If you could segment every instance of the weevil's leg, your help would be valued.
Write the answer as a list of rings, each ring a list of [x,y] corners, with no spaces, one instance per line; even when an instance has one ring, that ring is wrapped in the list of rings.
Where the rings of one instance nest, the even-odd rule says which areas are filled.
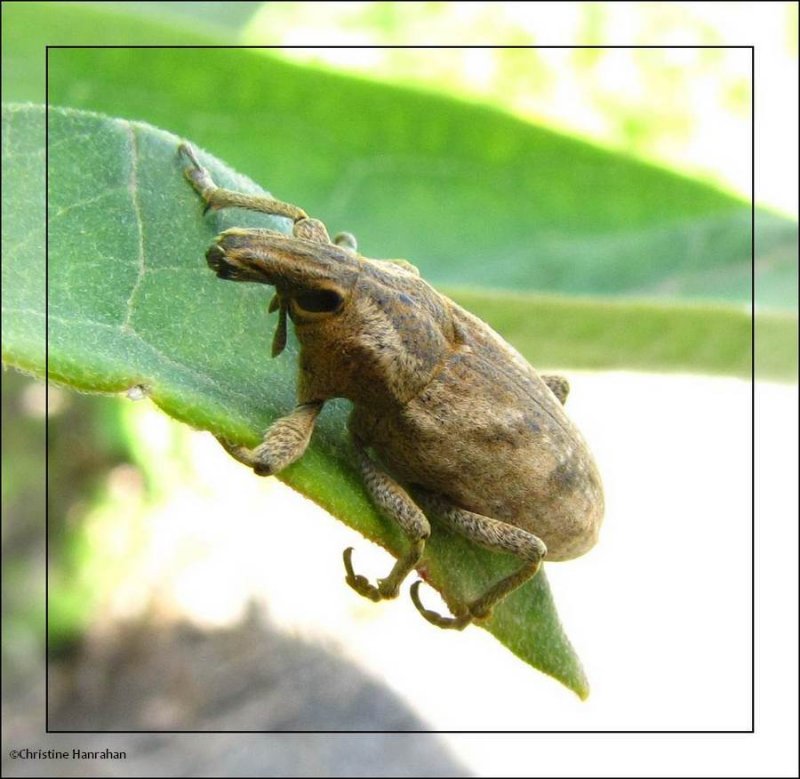
[[[550,389],[560,402],[564,406],[570,390],[570,386],[567,379],[558,375],[542,375],[541,377],[544,382]]]
[[[520,568],[491,587],[481,596],[470,603],[456,605],[453,609],[454,617],[446,617],[425,608],[421,603],[418,592],[421,581],[416,581],[411,588],[411,597],[418,611],[432,624],[444,628],[462,629],[473,621],[489,617],[494,606],[536,574],[547,551],[545,544],[534,534],[504,522],[459,508],[443,498],[427,492],[414,491],[426,510],[441,518],[453,529],[474,542],[491,550],[509,552],[525,561]]]
[[[335,236],[333,241],[335,245],[344,247],[353,251],[357,251],[357,240],[354,235],[348,232],[340,232]]]
[[[309,443],[316,419],[323,406],[323,401],[300,404],[287,415],[276,420],[266,431],[262,443],[253,449],[238,445],[233,445],[221,438],[217,438],[227,452],[240,462],[252,468],[257,475],[266,476],[276,474],[302,456]]]
[[[430,526],[427,519],[408,494],[395,480],[377,468],[368,455],[363,444],[351,430],[351,436],[356,452],[357,462],[367,489],[372,499],[382,512],[401,526],[411,545],[407,553],[397,560],[387,577],[378,580],[377,586],[370,584],[365,577],[354,573],[352,565],[352,547],[345,550],[343,555],[346,572],[346,583],[360,594],[374,601],[396,597],[400,586],[409,573],[418,563],[422,555],[426,540],[430,535]]]
[[[186,143],[182,143],[178,150],[189,160],[190,166],[186,168],[185,175],[206,204],[206,210],[237,207],[271,215],[286,217],[294,221],[293,236],[323,243],[330,243],[330,239],[324,225],[318,220],[309,218],[303,208],[263,195],[249,195],[218,187],[214,182],[208,170],[202,167],[192,147]]]

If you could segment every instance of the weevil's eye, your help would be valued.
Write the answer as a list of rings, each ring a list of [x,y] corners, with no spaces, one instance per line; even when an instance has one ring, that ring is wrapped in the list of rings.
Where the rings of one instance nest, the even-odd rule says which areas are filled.
[[[293,296],[293,301],[299,310],[303,312],[314,313],[332,313],[338,310],[343,302],[343,298],[338,292],[328,289],[322,289],[318,290],[309,290],[301,292]]]

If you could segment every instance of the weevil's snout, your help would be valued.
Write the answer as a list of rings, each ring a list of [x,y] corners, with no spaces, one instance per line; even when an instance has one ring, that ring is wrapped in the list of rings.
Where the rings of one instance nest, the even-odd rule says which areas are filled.
[[[216,243],[211,245],[206,253],[207,264],[216,274],[218,278],[227,280],[242,281],[253,281],[265,283],[273,283],[260,268],[246,262],[242,256],[236,252],[236,247],[231,245],[231,241],[224,234],[219,236]]]
[[[217,244],[213,244],[206,252],[206,259],[210,268],[215,271],[218,277],[224,279],[235,278],[234,271],[236,269],[227,262],[225,253],[221,247]]]
[[[303,238],[291,237],[269,230],[232,228],[221,233],[206,254],[208,264],[220,278],[233,280],[258,282],[285,289],[299,289],[319,286],[327,282],[349,289],[360,271],[360,261],[353,251],[328,243],[321,243]]]

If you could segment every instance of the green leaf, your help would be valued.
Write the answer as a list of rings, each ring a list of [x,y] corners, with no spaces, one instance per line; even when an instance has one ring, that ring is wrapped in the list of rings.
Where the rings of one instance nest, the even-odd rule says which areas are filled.
[[[3,106],[2,120],[3,124],[2,164],[8,190],[2,200],[2,283],[3,287],[2,312],[3,349],[14,353],[13,364],[24,371],[41,375],[45,359],[46,326],[43,305],[45,297],[45,253],[44,249],[45,205],[45,114],[39,106]]]
[[[48,271],[49,378],[80,390],[99,392],[143,391],[167,413],[190,424],[253,445],[273,419],[293,407],[297,350],[294,339],[279,359],[269,360],[269,343],[275,317],[266,311],[270,293],[262,287],[221,283],[206,266],[204,252],[218,230],[232,224],[269,226],[287,231],[288,221],[241,212],[202,215],[201,203],[183,176],[177,137],[149,126],[70,110],[51,109],[49,116]],[[325,409],[307,454],[280,477],[397,557],[406,546],[400,531],[374,510],[352,465],[345,430],[347,404],[337,400]],[[589,691],[581,666],[558,621],[544,572],[500,605],[486,628],[522,659],[558,679],[584,698]],[[428,580],[449,600],[475,597],[518,562],[474,547],[462,538],[437,528],[422,563]],[[42,128],[42,108],[14,107],[4,110],[4,160],[12,185],[30,175],[17,154],[31,128]],[[46,311],[40,289],[16,284],[4,298],[4,321],[15,334],[40,327]],[[4,338],[5,361],[43,377],[45,370],[41,353],[23,338]],[[205,154],[202,159],[219,184],[250,193],[262,190]],[[15,201],[10,216],[15,218],[25,207]],[[13,251],[3,265],[18,265]],[[14,226],[9,237],[14,247],[18,235]]]
[[[572,298],[511,293],[496,293],[457,289],[445,289],[448,295],[494,327],[535,365],[548,368],[637,370],[657,372],[666,370],[710,374],[726,374],[749,378],[752,371],[752,316],[745,306],[647,301],[623,301],[604,298]],[[757,313],[755,367],[757,378],[790,381],[797,375],[797,315],[788,312],[766,311]]]

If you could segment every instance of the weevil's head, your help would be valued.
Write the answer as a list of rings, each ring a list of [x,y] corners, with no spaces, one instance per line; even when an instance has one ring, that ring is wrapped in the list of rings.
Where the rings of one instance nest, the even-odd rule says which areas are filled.
[[[372,403],[405,401],[416,395],[428,382],[455,339],[449,302],[422,279],[414,267],[403,261],[373,261],[360,256],[353,248],[290,237],[268,231],[230,230],[223,233],[207,253],[208,262],[221,278],[265,283],[274,286],[277,292],[270,309],[280,311],[272,355],[280,354],[286,342],[286,315],[293,321],[300,346],[300,402],[339,396]]]

